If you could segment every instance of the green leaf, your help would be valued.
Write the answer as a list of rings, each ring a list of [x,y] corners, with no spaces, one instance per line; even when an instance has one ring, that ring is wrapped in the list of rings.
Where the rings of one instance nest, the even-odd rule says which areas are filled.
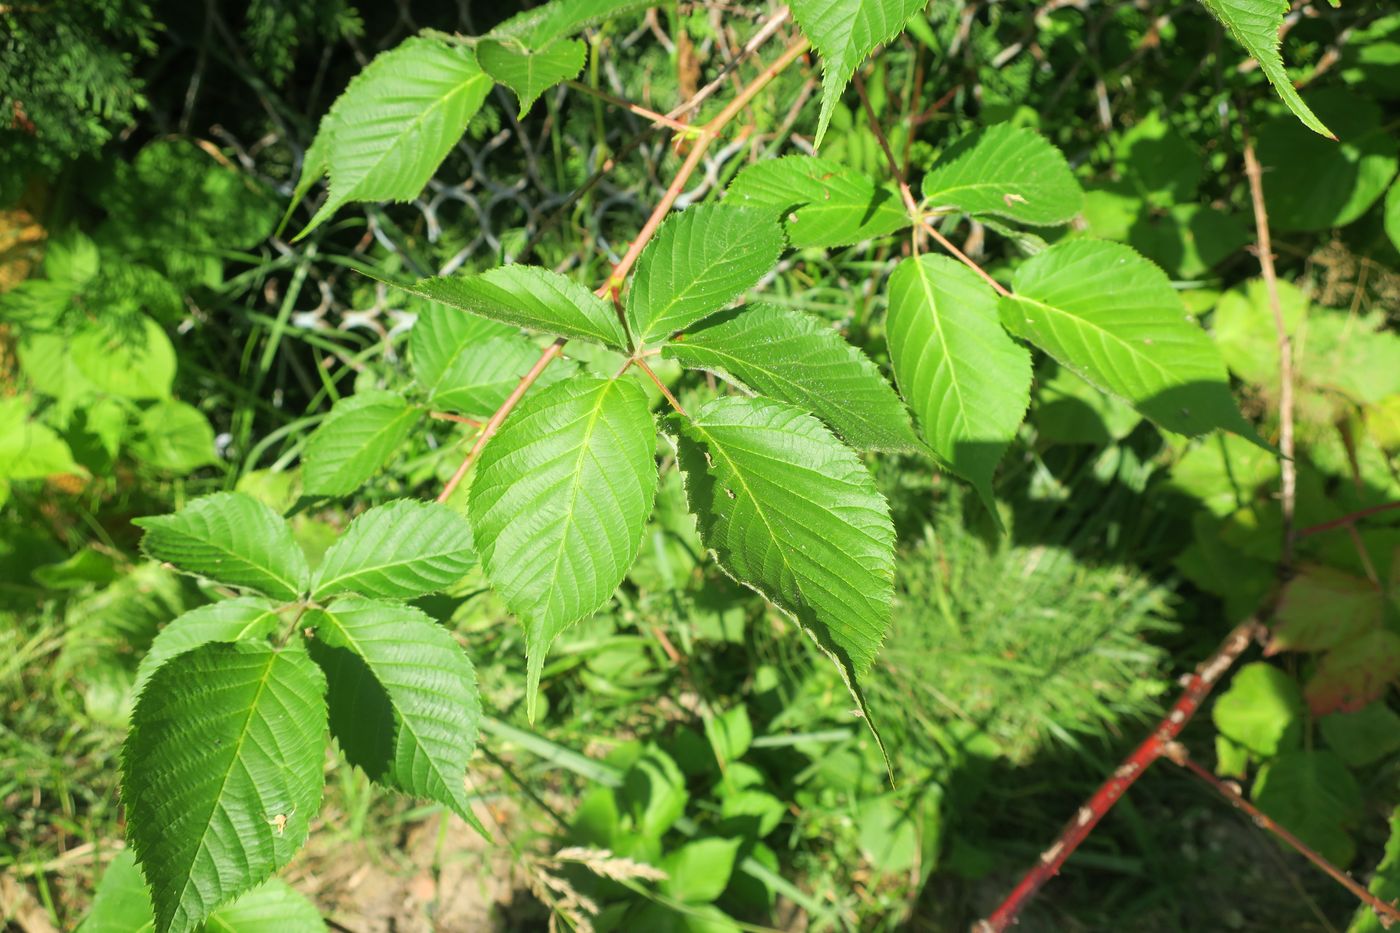
[[[793,18],[822,57],[823,79],[823,98],[815,145],[820,146],[834,110],[852,75],[870,53],[902,32],[907,21],[927,4],[927,0],[794,0],[791,5]]]
[[[1391,242],[1396,250],[1400,250],[1400,181],[1396,181],[1388,190],[1385,198],[1383,215],[1384,219],[1384,228]]]
[[[1349,832],[1361,816],[1362,800],[1360,787],[1341,759],[1331,752],[1319,750],[1285,752],[1262,768],[1252,788],[1252,797],[1258,807],[1337,867],[1346,869],[1355,856],[1355,845]]]
[[[401,500],[370,509],[355,519],[325,555],[311,587],[317,600],[347,592],[373,597],[410,598],[441,590],[458,581],[476,561],[471,526],[463,516],[439,503]]]
[[[27,400],[17,396],[0,400],[0,478],[11,480],[39,479],[56,474],[86,474],[85,470],[75,462],[68,444],[47,426],[29,419],[29,406]]]
[[[852,696],[866,710],[856,679],[869,668],[889,627],[894,573],[894,532],[887,505],[860,459],[815,418],[787,404],[761,398],[723,397],[710,402],[690,419],[672,418],[678,433],[678,461],[686,477],[687,496],[705,546],[715,553],[721,567],[795,619],[836,665]]]
[[[525,628],[528,660],[526,694],[532,718],[544,656],[557,634],[598,609],[609,599],[637,555],[643,527],[652,507],[657,481],[655,428],[644,391],[632,380],[581,376],[553,386],[521,404],[483,451],[470,493],[469,512],[485,571],[494,588]]]
[[[352,494],[368,481],[387,461],[407,438],[422,414],[421,410],[410,405],[401,394],[384,390],[366,390],[336,402],[331,411],[308,439],[303,454],[303,488],[308,495],[343,496]]]
[[[325,681],[318,669],[300,648],[277,649],[246,643],[207,645],[178,656],[155,672],[136,704],[122,760],[122,795],[128,815],[127,836],[149,883],[160,933],[194,930],[216,908],[261,883],[290,860],[303,843],[320,804],[326,731]]]
[[[1255,754],[1266,758],[1274,756],[1285,745],[1296,744],[1298,727],[1301,721],[1303,704],[1296,682],[1282,671],[1266,663],[1256,662],[1244,666],[1235,674],[1227,691],[1219,697],[1212,710],[1212,720],[1223,735]]]
[[[612,306],[577,283],[541,267],[508,264],[474,276],[426,278],[410,286],[395,286],[412,294],[497,321],[546,333],[594,341],[624,351],[628,348],[626,336]]]
[[[1391,832],[1382,857],[1368,888],[1369,892],[1381,900],[1394,904],[1400,899],[1400,807],[1392,812],[1389,823]],[[1381,933],[1387,928],[1369,906],[1360,905],[1346,933]]]
[[[161,399],[169,396],[176,369],[176,358],[173,346],[161,326],[145,314],[126,315],[120,322],[101,319],[91,321],[74,335],[68,347],[68,356],[81,374],[99,391],[130,399]]]
[[[475,747],[481,711],[474,669],[466,654],[447,631],[418,609],[393,603],[346,598],[307,615],[317,634],[310,651],[324,670],[329,686],[330,726],[348,760],[376,782],[410,795],[442,802],[475,827],[482,829],[471,810],[465,787],[466,766]]]
[[[458,356],[466,349],[492,339],[518,336],[518,329],[454,308],[431,302],[420,311],[410,333],[409,352],[411,367],[416,379],[431,398],[443,387],[443,381]]]
[[[754,163],[741,170],[728,187],[726,196],[741,205],[769,208],[786,213],[785,229],[790,245],[797,248],[846,246],[909,227],[911,221],[897,193],[886,186],[879,186],[868,176],[832,160],[809,156],[789,156]]]
[[[743,757],[751,746],[753,737],[752,724],[747,711],[743,706],[737,706],[706,719],[704,723],[705,733],[718,760],[726,765]]]
[[[809,314],[772,305],[753,304],[726,312],[687,333],[683,341],[668,344],[663,353],[689,367],[709,370],[750,389],[787,402],[818,415],[855,448],[906,452],[920,448],[907,411],[872,361],[840,336],[830,324]]]
[[[1334,647],[1352,638],[1379,628],[1384,616],[1386,599],[1379,587],[1368,580],[1325,566],[1307,564],[1281,590],[1274,621],[1270,626],[1271,637],[1265,649],[1265,656],[1284,651],[1319,651]]]
[[[617,792],[617,801],[630,820],[632,830],[645,839],[658,841],[684,814],[689,795],[684,776],[674,759],[653,744],[648,744],[624,775],[621,786]]]
[[[1013,276],[1014,295],[1000,300],[1001,320],[1011,332],[1035,344],[1095,386],[1121,396],[1162,428],[1194,436],[1221,427],[1253,440],[1254,430],[1245,422],[1231,394],[1226,370],[1218,349],[1203,330],[1189,317],[1180,297],[1160,269],[1124,245],[1086,239],[1063,241],[1024,262]]]
[[[204,605],[186,612],[166,624],[156,636],[137,667],[134,691],[139,694],[154,673],[171,658],[210,643],[233,643],[246,640],[254,641],[270,635],[280,620],[277,606],[263,599],[254,597],[242,597]]]
[[[626,298],[626,314],[631,333],[639,344],[665,337],[694,323],[725,306],[755,284],[775,265],[783,248],[783,235],[775,211],[708,203],[670,215],[641,254]]]
[[[477,44],[476,51],[480,65],[495,80],[509,87],[516,95],[520,103],[518,117],[523,118],[540,95],[553,86],[577,76],[585,64],[586,46],[581,40],[568,40],[554,43],[537,52],[514,48],[490,39],[483,39]]]
[[[196,408],[183,402],[168,400],[154,405],[143,412],[140,423],[141,434],[132,446],[133,453],[148,465],[157,469],[183,475],[203,466],[217,463],[214,431],[207,418]]]
[[[955,210],[974,215],[1000,216],[1020,223],[1042,226],[1068,223],[1083,207],[1083,193],[1062,153],[1034,130],[1003,123],[966,134],[944,152],[922,182],[925,202],[934,210]]]
[[[1202,5],[1215,17],[1259,64],[1263,73],[1275,89],[1281,99],[1306,126],[1318,134],[1329,137],[1334,135],[1312,112],[1298,94],[1284,66],[1280,52],[1280,30],[1287,7],[1276,0],[1201,0]]]
[[[350,201],[408,200],[418,195],[474,116],[493,85],[492,78],[481,70],[470,48],[417,35],[380,54],[354,78],[323,120],[308,155],[298,187],[302,192],[309,173],[324,168],[330,179],[329,197],[297,238],[303,237]]]
[[[540,348],[523,336],[517,334],[507,337],[498,337],[465,347],[451,360],[430,396],[433,407],[485,419],[497,410],[537,361],[541,353]],[[573,363],[565,361],[549,366],[534,382],[529,391],[536,391],[572,375],[577,370]]]
[[[1304,695],[1312,712],[1319,716],[1340,711],[1356,711],[1386,694],[1392,684],[1400,679],[1400,635],[1388,630],[1376,630],[1353,639],[1329,651],[1305,686]]]
[[[742,840],[737,838],[706,838],[687,843],[667,855],[658,867],[668,876],[661,884],[661,890],[669,896],[685,903],[706,903],[716,900],[728,885]]]
[[[132,522],[146,531],[141,543],[142,551],[156,560],[169,562],[181,570],[234,586],[250,588],[274,597],[292,600],[305,592],[309,571],[304,556],[283,519],[268,506],[242,493],[218,493],[195,500],[173,515],[140,518]]]
[[[1334,751],[1351,767],[1364,767],[1400,751],[1400,717],[1382,702],[1374,702],[1355,712],[1345,712],[1324,716],[1317,720],[1320,731],[1328,746]]]
[[[996,296],[976,274],[952,259],[928,254],[903,260],[890,278],[886,330],[892,364],[901,392],[915,410],[924,435],[934,451],[955,472],[972,483],[994,516],[992,475],[1024,417],[1029,401],[1031,370],[1029,352],[1007,335],[999,322]]]
[[[494,38],[512,39],[532,49],[542,49],[561,38],[574,35],[591,25],[595,25],[609,18],[653,6],[655,0],[553,0],[534,8],[517,14],[494,28],[489,35]]]
[[[90,912],[78,928],[78,933],[147,933],[154,928],[154,909],[144,880],[137,866],[134,854],[129,849],[117,853],[105,871],[94,894]]]

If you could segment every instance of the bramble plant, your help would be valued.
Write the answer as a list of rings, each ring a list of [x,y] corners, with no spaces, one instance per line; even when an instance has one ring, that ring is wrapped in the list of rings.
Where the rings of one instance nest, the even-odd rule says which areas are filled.
[[[312,568],[282,514],[238,491],[199,497],[171,515],[138,519],[147,556],[218,584],[228,598],[188,611],[163,628],[143,660],[121,766],[128,835],[160,932],[190,930],[259,899],[298,918],[306,909],[274,876],[302,846],[321,804],[324,753],[332,736],[346,760],[388,790],[441,803],[485,834],[464,783],[483,715],[471,659],[417,599],[450,588],[476,566],[525,632],[527,716],[535,720],[550,645],[608,603],[636,561],[665,471],[677,471],[700,540],[722,570],[788,616],[834,665],[860,718],[885,753],[864,687],[891,623],[897,530],[870,468],[874,456],[916,456],[968,482],[995,523],[1001,522],[991,482],[1030,405],[1036,352],[1170,433],[1192,437],[1222,430],[1239,456],[1275,456],[1236,405],[1225,355],[1193,318],[1165,271],[1130,246],[1088,236],[1057,237],[1085,207],[1085,195],[1063,152],[1035,130],[1000,122],[948,140],[915,191],[879,126],[858,69],[926,6],[926,0],[793,0],[790,15],[802,34],[700,124],[687,121],[726,86],[719,80],[668,115],[632,108],[673,136],[684,161],[617,265],[595,290],[554,269],[508,261],[482,272],[386,283],[422,301],[408,344],[411,382],[397,389],[366,388],[336,402],[302,451],[304,502],[351,496],[383,469],[430,416],[461,423],[470,447],[434,502],[402,498],[363,511]],[[424,188],[498,83],[515,93],[522,116],[550,89],[579,75],[590,53],[582,30],[649,5],[641,0],[552,0],[475,38],[425,31],[374,58],[327,111],[308,150],[283,225],[322,178],[329,193],[297,236],[302,239],[350,203],[412,199]],[[814,145],[820,146],[848,84],[854,84],[890,171],[879,177],[818,152],[754,162],[728,181],[722,199],[675,209],[689,179],[747,106],[814,49],[822,65],[822,98]],[[831,250],[895,234],[909,243],[885,285],[883,330],[893,379],[823,318],[764,298],[764,286],[791,251]],[[1251,56],[1307,129],[1331,134],[1293,89],[1277,49],[1284,7],[1275,0],[1202,0]],[[1026,249],[1004,285],[945,238],[946,224],[970,218]],[[81,241],[49,255],[52,280],[75,290],[99,272]],[[1255,736],[1223,703],[1215,712],[1228,738],[1267,758],[1279,751],[1278,736]],[[0,414],[30,434],[30,458],[51,439],[11,400]],[[195,419],[169,400],[147,423],[141,441],[154,446],[169,418]],[[1308,647],[1306,619],[1276,631],[1272,651]],[[676,388],[680,371],[707,373],[728,388],[687,393]],[[703,839],[692,854],[733,864],[738,845]],[[55,472],[13,457],[0,462],[5,479]],[[706,903],[720,893],[675,884],[676,898]],[[120,861],[112,885],[140,888],[130,861]],[[784,9],[760,29],[751,52],[788,20]],[[1222,671],[1193,683],[1188,716]],[[1230,694],[1265,689],[1247,667]],[[1283,755],[1271,762],[1276,785],[1289,770]],[[1317,588],[1336,583],[1322,572],[1306,578]],[[192,465],[174,450],[171,470]],[[1163,739],[1145,760],[1170,753]],[[1292,606],[1308,595],[1295,581]]]

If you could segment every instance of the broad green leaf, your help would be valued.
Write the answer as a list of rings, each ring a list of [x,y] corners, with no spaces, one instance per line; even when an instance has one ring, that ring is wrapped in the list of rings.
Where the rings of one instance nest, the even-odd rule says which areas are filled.
[[[455,360],[466,348],[497,338],[518,336],[518,329],[461,310],[429,302],[419,313],[410,333],[409,354],[412,371],[418,382],[430,397],[439,391],[444,377]]]
[[[716,900],[728,886],[742,839],[710,837],[689,842],[669,853],[658,866],[668,877],[659,885],[665,894],[682,902],[700,904]]]
[[[1389,821],[1390,833],[1382,858],[1370,882],[1368,889],[1371,894],[1382,900],[1393,904],[1400,900],[1400,808],[1396,808],[1392,813]],[[1382,933],[1386,928],[1372,908],[1366,905],[1360,905],[1346,933]]]
[[[819,148],[834,110],[852,75],[870,53],[902,32],[907,21],[927,4],[927,0],[794,0],[791,5],[792,15],[803,33],[822,57],[823,81],[823,97],[815,143]]]
[[[138,665],[134,690],[139,694],[154,673],[171,658],[210,643],[233,643],[246,640],[255,641],[271,634],[280,621],[277,606],[263,598],[241,597],[208,604],[188,611],[166,624],[151,642],[151,646]]]
[[[204,928],[209,933],[318,933],[327,929],[315,906],[280,879],[273,877],[231,903],[213,912]],[[155,928],[154,910],[148,889],[131,850],[125,850],[116,854],[104,872],[94,896],[91,911],[78,928],[79,933],[149,933]]]
[[[1341,711],[1348,712],[1356,711],[1386,694],[1392,685],[1400,680],[1400,635],[1388,630],[1375,630],[1347,642],[1327,652],[1304,688],[1304,695],[1312,712],[1319,716]]]
[[[776,263],[783,248],[783,235],[776,212],[757,208],[736,207],[726,204],[705,204],[670,215],[641,254],[626,299],[626,314],[631,334],[639,344],[662,339],[718,311],[760,280]]]
[[[1037,398],[1034,425],[1037,439],[1063,444],[1108,445],[1127,437],[1142,420],[1142,416],[1117,397],[1100,392],[1067,368],[1056,366],[1053,376],[1036,378]]]
[[[90,585],[105,586],[117,579],[119,572],[115,561],[107,554],[88,545],[65,560],[44,565],[34,569],[31,575],[34,581],[47,588],[59,590],[76,590]]]
[[[869,668],[889,627],[894,573],[894,532],[887,505],[860,459],[815,418],[785,403],[759,398],[725,397],[713,400],[688,419],[672,417],[678,436],[678,461],[686,477],[687,498],[698,520],[701,538],[727,572],[793,617],[835,664],[862,710],[866,708],[856,680]]]
[[[194,930],[213,910],[255,887],[289,861],[305,840],[321,800],[326,732],[325,679],[302,649],[248,644],[209,644],[176,657],[156,671],[137,702],[122,759],[122,795],[128,816],[127,836],[149,883],[159,932]]]
[[[494,28],[489,35],[494,38],[512,39],[531,49],[542,49],[561,38],[574,35],[588,27],[600,23],[609,18],[653,6],[655,0],[552,0],[537,7],[517,14]]]
[[[1257,147],[1270,223],[1274,231],[1318,231],[1349,224],[1360,218],[1385,192],[1400,165],[1394,134],[1379,104],[1346,89],[1334,88],[1311,95],[1314,104],[1340,136],[1340,142],[1316,136],[1285,115],[1264,123],[1258,130]]]
[[[132,450],[139,459],[154,468],[182,475],[200,467],[217,463],[214,431],[207,418],[196,408],[184,402],[167,400],[157,403],[143,412],[140,423],[141,433],[133,443]]]
[[[1244,666],[1232,678],[1229,689],[1218,698],[1212,709],[1213,722],[1223,735],[1256,755],[1267,758],[1275,755],[1284,747],[1296,744],[1303,711],[1302,699],[1296,682],[1282,671],[1266,663],[1256,662]]]
[[[50,428],[29,418],[29,405],[26,399],[17,396],[0,400],[0,478],[11,480],[39,479],[56,474],[85,474],[85,470],[74,461],[69,445]]]
[[[580,40],[567,40],[554,43],[539,51],[520,49],[489,39],[482,39],[475,48],[481,67],[495,80],[509,87],[519,99],[519,117],[523,118],[540,95],[553,86],[577,76],[584,64],[586,56],[586,45]]]
[[[1391,242],[1396,250],[1400,250],[1400,181],[1397,181],[1388,189],[1384,204],[1384,228]]]
[[[1030,341],[1098,388],[1119,395],[1160,426],[1191,437],[1221,427],[1252,440],[1254,431],[1244,420],[1232,396],[1222,356],[1207,334],[1189,317],[1179,296],[1161,270],[1124,245],[1078,238],[1061,242],[1022,263],[1013,276],[1013,295],[1000,301],[1001,320],[1012,333]]]
[[[176,369],[175,351],[165,332],[155,321],[143,314],[125,315],[121,321],[96,320],[90,322],[73,336],[68,346],[68,356],[81,374],[99,391],[130,399],[161,399],[169,396]]]
[[[992,477],[997,465],[1023,419],[1029,403],[1031,371],[1029,352],[1006,334],[998,319],[996,296],[984,282],[964,266],[948,258],[925,254],[902,261],[889,280],[886,330],[891,360],[901,392],[917,413],[923,434],[934,451],[954,472],[971,482],[994,515]]]
[[[329,688],[330,726],[348,760],[378,783],[414,796],[428,798],[444,804],[480,830],[480,824],[472,813],[465,786],[466,766],[475,747],[481,711],[473,665],[451,634],[418,609],[394,603],[346,598],[307,615],[317,634],[311,645],[312,655],[325,671]]]
[[[389,459],[407,438],[422,414],[421,410],[410,405],[401,394],[383,390],[368,390],[340,400],[308,439],[303,454],[303,488],[308,495],[343,496],[352,494],[369,480]]]
[[[1354,712],[1341,712],[1321,717],[1317,721],[1319,729],[1328,746],[1334,751],[1351,767],[1364,767],[1400,751],[1400,717],[1383,702],[1373,702]]]
[[[1319,134],[1331,137],[1332,133],[1313,113],[1298,94],[1284,66],[1280,52],[1280,30],[1287,7],[1276,0],[1201,0],[1202,5],[1215,17],[1259,64],[1264,75],[1274,87],[1280,98],[1307,127]]]
[[[311,587],[317,600],[347,592],[374,597],[411,598],[443,589],[458,581],[476,561],[471,527],[465,518],[440,503],[400,500],[370,509],[355,519],[325,555]]]
[[[1283,753],[1262,768],[1252,788],[1252,797],[1258,807],[1337,867],[1343,869],[1348,867],[1355,855],[1355,845],[1349,832],[1359,820],[1362,810],[1361,790],[1352,774],[1334,753],[1322,750],[1301,750]]]
[[[1378,586],[1366,579],[1325,566],[1308,565],[1301,568],[1281,590],[1274,620],[1270,626],[1271,636],[1264,653],[1270,655],[1283,651],[1323,651],[1380,627],[1385,613],[1385,595]]]
[[[550,644],[564,629],[596,611],[609,599],[635,558],[656,491],[655,428],[644,391],[632,380],[582,376],[552,386],[521,404],[483,451],[470,492],[469,513],[488,580],[525,628],[528,659],[526,694],[532,718],[543,661]]]
[[[141,545],[143,552],[155,559],[173,564],[178,569],[234,586],[250,588],[270,596],[291,600],[305,592],[309,571],[304,556],[283,519],[268,506],[242,493],[218,493],[195,500],[175,514],[135,519],[133,523],[145,530]]]
[[[1020,223],[1043,226],[1068,223],[1083,207],[1083,193],[1062,152],[1033,130],[1002,123],[964,135],[944,152],[922,182],[925,202],[932,210],[955,210],[974,215],[1001,216]]]
[[[664,835],[684,814],[689,797],[685,777],[673,758],[653,744],[648,744],[626,771],[615,800],[630,819],[632,830],[646,839],[659,842]]]
[[[464,347],[451,359],[430,396],[433,407],[483,419],[487,418],[498,409],[540,357],[541,349],[528,339],[518,334],[507,337],[498,337]],[[537,391],[572,374],[577,369],[572,362],[562,361],[549,366],[535,381],[530,391]]]
[[[330,179],[329,196],[299,237],[303,237],[350,201],[408,200],[417,196],[475,115],[493,84],[491,77],[481,70],[470,48],[417,35],[378,56],[353,79],[322,122],[297,187],[302,190],[308,173],[323,167]]]
[[[623,351],[627,350],[627,339],[617,315],[611,305],[571,280],[541,267],[508,264],[474,276],[426,278],[410,286],[396,286],[415,295],[497,321],[546,333],[594,341]]]
[[[896,192],[865,175],[833,160],[810,156],[791,156],[753,163],[739,172],[727,189],[727,197],[742,205],[769,208],[786,213],[785,229],[789,243],[794,247],[832,247],[850,245],[908,227],[911,221]]]

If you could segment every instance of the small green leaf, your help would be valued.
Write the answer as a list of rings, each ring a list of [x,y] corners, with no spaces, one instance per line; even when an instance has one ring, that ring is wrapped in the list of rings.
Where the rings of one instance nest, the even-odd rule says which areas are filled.
[[[1380,627],[1385,611],[1385,596],[1378,586],[1365,579],[1326,566],[1310,565],[1304,567],[1282,588],[1265,655],[1272,655],[1281,651],[1322,651]]]
[[[317,668],[300,648],[279,649],[246,643],[206,645],[175,657],[155,672],[136,704],[122,759],[122,796],[128,816],[127,834],[150,886],[159,933],[194,931],[215,909],[255,887],[288,862],[304,842],[321,800],[326,732],[325,681]]]
[[[497,321],[541,332],[599,342],[624,352],[627,348],[626,336],[612,306],[577,283],[541,267],[508,264],[474,276],[426,278],[410,286],[396,286],[412,294]]]
[[[137,866],[134,854],[129,849],[117,853],[103,874],[94,894],[90,912],[78,928],[77,933],[149,933],[154,927],[154,910],[146,883]]]
[[[542,93],[561,82],[576,77],[585,63],[586,45],[580,40],[567,40],[554,43],[539,51],[517,49],[490,39],[483,39],[477,44],[476,51],[480,64],[489,75],[512,90],[520,102],[518,117],[523,118]]]
[[[950,259],[928,254],[903,260],[890,278],[886,330],[895,376],[903,394],[917,413],[923,434],[936,454],[955,472],[973,484],[989,510],[995,515],[991,481],[996,467],[1024,417],[1029,401],[1031,370],[1029,352],[1009,337],[999,324],[995,293],[969,269]]]
[[[516,334],[508,337],[497,337],[464,347],[450,361],[437,383],[429,399],[434,408],[455,412],[471,417],[486,419],[497,410],[537,361],[541,353],[540,348],[523,336]],[[531,387],[532,392],[568,377],[577,370],[572,362],[555,362],[537,378]]]
[[[743,706],[737,706],[705,720],[704,726],[706,735],[717,759],[724,764],[739,760],[747,752],[751,745],[753,737],[752,724],[747,711]]]
[[[712,371],[753,390],[790,403],[819,416],[857,449],[908,451],[920,448],[906,409],[873,362],[841,337],[830,324],[809,314],[772,305],[753,304],[725,312],[686,333],[684,340],[667,344],[663,354],[689,367]]]
[[[1355,857],[1355,845],[1349,833],[1361,817],[1362,793],[1355,779],[1340,758],[1331,752],[1320,750],[1299,750],[1282,754],[1262,768],[1252,788],[1252,796],[1257,806],[1338,868],[1346,869]]]
[[[68,355],[76,369],[99,391],[130,399],[159,399],[169,397],[176,369],[175,349],[161,326],[145,314],[125,315],[121,321],[98,320],[90,322],[74,335],[68,347]]]
[[[823,81],[823,97],[815,143],[819,148],[834,111],[852,75],[870,53],[902,32],[909,19],[926,5],[927,0],[795,0],[791,5],[793,18],[822,57]]]
[[[26,399],[17,396],[0,400],[0,478],[11,480],[39,479],[56,474],[85,474],[86,470],[75,462],[68,444],[47,426],[29,419],[29,405]]]
[[[480,68],[470,48],[415,35],[389,51],[382,52],[352,80],[323,120],[307,156],[296,190],[304,194],[314,173],[325,171],[330,177],[330,195],[298,238],[303,237],[350,201],[408,200],[418,195],[481,106],[494,81]]]
[[[133,523],[146,530],[140,546],[149,557],[170,563],[180,570],[234,586],[250,588],[274,597],[291,600],[305,592],[309,571],[304,556],[283,519],[268,506],[242,493],[218,493],[195,500],[176,514],[135,519]]]
[[[1267,758],[1277,754],[1284,745],[1296,744],[1297,736],[1296,729],[1301,721],[1303,705],[1297,684],[1291,677],[1269,664],[1256,662],[1244,666],[1235,674],[1227,691],[1219,697],[1212,710],[1212,720],[1223,735],[1257,755]]]
[[[264,599],[253,597],[242,597],[208,604],[188,611],[166,624],[156,636],[137,667],[134,690],[138,695],[154,673],[171,658],[210,643],[233,643],[246,640],[255,641],[270,635],[280,620],[276,606]]]
[[[1320,731],[1328,746],[1341,757],[1348,766],[1360,768],[1374,763],[1400,750],[1400,717],[1383,702],[1373,702],[1354,712],[1342,712],[1324,716],[1317,720]]]
[[[1280,52],[1280,32],[1287,6],[1277,0],[1201,0],[1202,5],[1215,17],[1259,64],[1264,75],[1274,87],[1280,98],[1307,127],[1324,136],[1333,136],[1331,132],[1312,112],[1298,94],[1284,66]]]
[[[667,879],[661,883],[661,889],[669,896],[685,903],[702,904],[716,900],[728,885],[742,840],[737,838],[706,838],[687,843],[666,856],[659,867],[667,874]]]
[[[317,600],[348,592],[374,597],[411,598],[444,589],[459,580],[476,561],[471,527],[465,518],[440,503],[400,500],[370,509],[355,519],[325,555],[311,587]]]
[[[1000,300],[1001,322],[1013,333],[1030,341],[1098,388],[1119,395],[1160,426],[1192,437],[1220,427],[1252,440],[1255,436],[1233,399],[1221,354],[1209,337],[1190,317],[1164,272],[1124,245],[1087,239],[1061,241],[1022,264],[1013,276],[1014,295]]]
[[[1346,712],[1355,711],[1383,696],[1400,678],[1400,635],[1388,630],[1375,630],[1353,639],[1328,651],[1304,688],[1304,695],[1312,712],[1319,716],[1341,711]]]
[[[343,496],[353,493],[368,481],[388,460],[407,438],[422,414],[421,410],[410,405],[401,394],[383,390],[366,390],[336,402],[331,411],[308,439],[303,455],[303,488],[308,495]]]
[[[148,465],[157,469],[183,475],[203,466],[217,463],[214,431],[207,418],[196,408],[183,402],[168,400],[153,405],[142,414],[140,425],[141,434],[132,445],[133,453]]]
[[[1380,900],[1393,904],[1400,900],[1400,808],[1396,808],[1389,817],[1390,833],[1383,857],[1374,874],[1368,888],[1369,892]],[[1352,922],[1347,929],[1347,933],[1382,933],[1387,927],[1373,909],[1363,904],[1358,907]]]
[[[685,475],[687,498],[698,520],[701,538],[727,572],[794,618],[834,663],[863,712],[866,707],[856,679],[869,668],[889,627],[894,573],[894,532],[887,505],[860,459],[815,418],[787,404],[761,398],[725,397],[713,400],[689,419],[671,418],[678,433],[678,461]]]
[[[324,670],[329,686],[330,726],[348,760],[377,782],[400,792],[441,802],[481,831],[465,789],[466,766],[475,747],[481,711],[474,669],[466,654],[447,631],[422,612],[409,606],[370,600],[344,599],[306,617],[317,633],[310,651]]]
[[[534,8],[519,13],[494,28],[489,35],[494,38],[515,40],[530,49],[542,49],[561,38],[574,35],[586,28],[616,16],[653,6],[655,0],[552,0]]]
[[[1400,180],[1397,180],[1388,190],[1385,198],[1383,215],[1385,231],[1396,250],[1400,251]]]
[[[1000,216],[1020,223],[1042,226],[1067,223],[1083,208],[1083,193],[1062,153],[1035,131],[1004,123],[971,132],[948,148],[923,180],[924,201],[934,210],[955,210],[974,215]]]
[[[754,285],[776,264],[783,247],[783,235],[775,211],[724,204],[705,204],[670,215],[641,254],[626,299],[626,316],[632,335],[641,344],[662,339],[716,312]]]
[[[850,245],[908,227],[912,222],[897,193],[886,186],[879,186],[868,176],[831,160],[810,156],[790,156],[753,163],[741,170],[728,187],[726,196],[741,205],[768,208],[785,213],[785,229],[789,243],[794,247],[832,247]]]
[[[527,645],[527,703],[532,717],[544,657],[557,634],[601,607],[613,593],[637,555],[643,527],[651,510],[657,483],[654,424],[644,391],[633,380],[582,376],[552,386],[520,405],[484,450],[470,491],[469,512],[488,579],[525,628]]]
[[[415,377],[430,398],[441,389],[443,380],[456,359],[465,349],[492,339],[518,336],[518,329],[462,310],[431,302],[419,312],[410,334],[409,345],[410,364]]]

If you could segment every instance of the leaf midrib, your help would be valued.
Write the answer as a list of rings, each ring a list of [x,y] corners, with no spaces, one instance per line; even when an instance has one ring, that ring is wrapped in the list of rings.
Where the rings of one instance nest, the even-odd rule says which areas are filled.
[[[1172,374],[1153,358],[1142,353],[1133,344],[1109,330],[1085,317],[1023,295],[1018,294],[1013,296],[1018,301],[1022,301],[1045,310],[1054,312],[1072,323],[1076,323],[1099,333],[1112,340],[1136,360],[1143,360],[1150,364],[1169,385],[1179,382]]]
[[[286,593],[294,597],[300,593],[300,588],[292,579],[281,576],[276,566],[260,564],[230,548],[214,537],[203,538],[189,532],[167,526],[163,531],[193,543],[209,547],[233,562],[268,578],[284,587]],[[199,575],[219,579],[215,574],[201,572]],[[285,595],[268,593],[268,595]]]

